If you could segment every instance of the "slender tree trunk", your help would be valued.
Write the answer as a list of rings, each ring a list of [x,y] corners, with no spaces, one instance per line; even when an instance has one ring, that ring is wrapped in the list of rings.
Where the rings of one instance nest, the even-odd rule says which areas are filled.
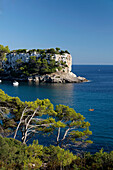
[[[15,139],[19,128],[22,122],[23,117],[27,107],[23,110],[22,115],[20,119],[20,121],[17,127],[14,135],[14,139]]]
[[[60,165],[60,170],[62,170],[62,161]]]
[[[23,141],[24,145],[26,142],[27,136],[28,128],[30,124],[30,122],[31,122],[33,117],[34,117],[36,113],[39,108],[37,108],[32,115],[28,121],[25,127],[25,131]]]
[[[27,130],[24,135],[23,144],[26,144],[27,134]]]
[[[60,126],[58,129],[57,141],[57,145],[59,145],[59,141],[60,131]]]

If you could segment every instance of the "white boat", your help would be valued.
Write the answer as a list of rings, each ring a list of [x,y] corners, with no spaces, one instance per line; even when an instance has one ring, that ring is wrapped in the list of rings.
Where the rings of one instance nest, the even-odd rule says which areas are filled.
[[[15,81],[13,83],[14,86],[18,86],[19,84],[19,82]]]
[[[3,80],[0,80],[0,84],[2,81]]]

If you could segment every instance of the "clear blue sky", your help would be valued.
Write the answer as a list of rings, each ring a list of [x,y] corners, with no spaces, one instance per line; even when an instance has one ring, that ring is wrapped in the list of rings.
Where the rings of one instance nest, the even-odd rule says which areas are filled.
[[[73,60],[73,64],[113,64],[113,0],[0,0],[0,44],[4,45],[8,45],[11,50],[14,49],[24,48],[29,49],[36,48],[52,48],[59,47],[64,50],[66,49],[72,54]]]

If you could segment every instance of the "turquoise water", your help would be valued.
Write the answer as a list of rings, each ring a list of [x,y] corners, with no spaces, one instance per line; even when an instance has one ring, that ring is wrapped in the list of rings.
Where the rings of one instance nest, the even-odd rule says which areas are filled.
[[[113,150],[113,66],[89,66],[85,65],[84,67],[83,65],[79,66],[77,65],[73,66],[73,72],[77,74],[78,75],[86,77],[90,81],[86,83],[74,84],[68,83],[70,84],[45,84],[37,85],[33,83],[31,84],[26,83],[22,82],[20,84],[18,87],[14,87],[11,82],[3,82],[0,84],[0,88],[5,91],[8,95],[13,96],[17,96],[23,101],[27,100],[28,101],[32,101],[37,99],[38,98],[40,99],[49,98],[54,105],[59,104],[63,104],[68,105],[76,110],[76,112],[80,112],[82,114],[86,117],[86,120],[90,122],[91,125],[90,130],[92,130],[93,134],[90,138],[95,143],[90,146],[86,149],[92,152],[93,152],[97,151],[103,147],[105,151],[109,151]],[[48,144],[47,143],[47,138],[46,138],[42,140],[40,138],[39,142]],[[92,108],[96,109],[92,112],[89,112],[87,109]]]

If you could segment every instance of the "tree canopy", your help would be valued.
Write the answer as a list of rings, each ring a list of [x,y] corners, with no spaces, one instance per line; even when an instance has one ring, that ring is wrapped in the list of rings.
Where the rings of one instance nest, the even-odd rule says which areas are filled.
[[[6,46],[0,45],[0,68],[2,68],[2,63],[4,59],[5,61],[6,56],[5,53],[9,53],[10,51],[8,46]]]
[[[0,54],[3,53],[9,53],[10,51],[8,46],[6,46],[0,45]]]
[[[91,169],[112,169],[113,165],[113,152],[107,153],[102,151],[103,149],[93,155],[89,153],[85,153],[79,157],[68,150],[63,149],[67,146],[75,147],[75,148],[83,146],[87,146],[85,145],[93,142],[86,139],[93,133],[89,129],[90,123],[85,121],[84,116],[79,113],[76,113],[74,109],[70,108],[67,106],[59,104],[54,108],[51,102],[47,99],[42,100],[36,99],[38,100],[32,102],[28,101],[23,102],[17,97],[13,97],[9,96],[0,89],[0,169],[12,169],[16,170],[29,169],[38,169],[42,170],[45,169],[49,170],[56,169],[54,170],[61,169],[65,170],[70,169],[81,169],[79,170],[86,169],[84,170]],[[54,141],[55,146],[52,145],[44,147],[43,145],[39,145],[38,140],[34,140],[33,136],[37,133],[38,134],[51,135],[51,137]],[[26,145],[26,142],[32,137],[32,144]],[[10,135],[14,136],[14,138],[5,138]]]
[[[0,132],[2,136],[8,136],[9,134],[13,134],[14,138],[16,138],[25,143],[29,141],[29,139],[33,139],[33,137],[36,133],[37,135],[40,134],[51,135],[52,139],[53,139],[55,144],[60,146],[61,147],[65,147],[70,145],[74,147],[82,146],[87,143],[92,143],[91,141],[87,140],[88,136],[92,134],[92,133],[89,129],[90,123],[84,121],[85,118],[79,113],[75,113],[74,109],[67,107],[69,106],[61,105],[57,105],[55,109],[54,108],[53,104],[47,99],[41,100],[37,99],[36,101],[32,102],[26,102],[28,101],[23,102],[17,97],[11,97],[6,94],[1,90],[0,91],[0,115],[1,119],[0,126]],[[56,136],[56,138],[53,137]]]
[[[71,152],[69,150],[65,150],[57,146],[50,145],[49,147],[44,147],[43,145],[39,145],[38,141],[34,139],[33,143],[28,146],[15,139],[11,138],[4,138],[0,136],[0,169],[7,169],[20,170],[27,169],[54,170],[60,169],[65,170],[75,169],[84,170],[89,170],[100,169],[100,170],[104,169],[109,170],[107,169],[112,169],[113,165],[113,150],[109,153],[103,151],[103,149],[102,149],[94,154],[93,155],[89,153],[89,152],[79,156],[75,155]]]
[[[37,59],[37,57],[35,56],[31,56],[29,62],[25,63],[21,61],[23,60],[19,59],[17,60],[15,65],[15,69],[12,69],[12,67],[9,71],[9,67],[8,70],[9,72],[10,70],[11,77],[12,76],[19,77],[23,75],[24,77],[33,75],[37,74],[44,75],[42,74],[47,74],[51,73],[56,72],[56,68],[57,69],[60,71],[63,67],[65,65],[66,65],[64,62],[58,63],[53,59],[52,60],[51,56],[49,62],[47,62],[45,53],[44,53],[40,55],[42,56]]]
[[[77,156],[75,156],[68,150],[65,151],[65,150],[57,146],[57,147],[51,145],[48,147],[43,147],[43,145],[39,145],[37,140],[35,141],[34,139],[33,143],[28,146],[27,145],[23,145],[20,141],[10,138],[4,138],[0,136],[0,169],[12,169],[16,170],[31,169],[50,169],[52,170],[54,167],[54,169],[59,168],[57,167],[63,168],[71,164],[72,162],[73,161],[77,159]]]

